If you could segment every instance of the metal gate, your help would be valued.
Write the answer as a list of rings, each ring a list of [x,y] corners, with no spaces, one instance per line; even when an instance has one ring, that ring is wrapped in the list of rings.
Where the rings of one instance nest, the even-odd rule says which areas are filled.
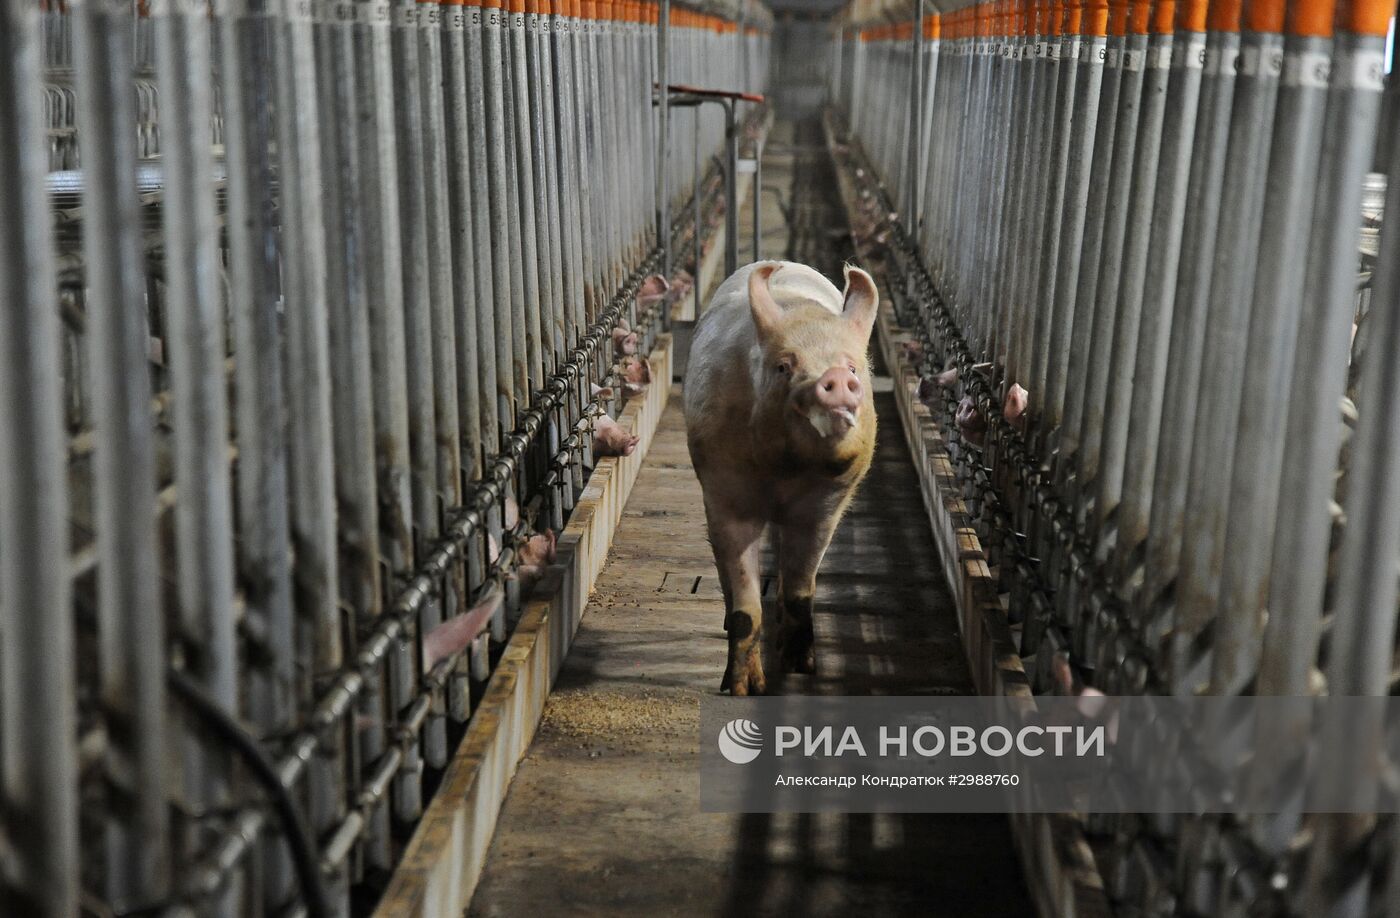
[[[1124,694],[1388,695],[1396,692],[1397,559],[1400,555],[1400,419],[1393,393],[1400,370],[1400,221],[1381,224],[1376,192],[1394,170],[1400,117],[1381,105],[1392,2],[1298,0],[1015,0],[928,10],[855,3],[832,34],[830,96],[884,187],[886,212],[869,214],[866,239],[888,236],[901,320],[921,337],[922,396],[946,432],[1037,691]],[[1112,894],[1132,914],[1396,915],[1400,823],[1383,816],[1090,818]],[[1400,183],[1392,183],[1384,211],[1400,213]]]

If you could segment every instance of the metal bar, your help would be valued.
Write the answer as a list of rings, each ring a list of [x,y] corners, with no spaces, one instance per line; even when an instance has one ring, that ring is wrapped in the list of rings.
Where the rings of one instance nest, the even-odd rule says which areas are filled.
[[[482,396],[484,401],[495,395],[495,428],[489,427],[483,438],[487,456],[495,454],[506,431],[513,427],[515,406],[512,395],[512,313],[513,291],[511,232],[511,190],[509,186],[509,150],[503,79],[505,74],[503,9],[500,0],[487,0],[483,5],[483,50],[481,71],[486,105],[484,112],[486,160],[490,209],[490,232],[492,283],[493,318],[487,327],[478,326],[478,341],[494,343],[493,379],[482,381]]]
[[[322,736],[339,727],[366,690],[367,680],[386,662],[419,617],[423,606],[439,594],[447,571],[460,560],[469,542],[481,533],[488,508],[497,503],[512,472],[532,440],[546,430],[546,418],[568,395],[571,374],[564,370],[548,380],[540,403],[524,411],[519,435],[512,437],[508,451],[496,458],[432,552],[420,561],[418,570],[362,640],[348,663],[326,685],[310,706],[303,730],[288,740],[277,766],[284,787],[293,788],[313,762]],[[232,828],[184,883],[190,891],[207,896],[219,890],[266,825],[266,809],[256,802],[227,821]],[[633,271],[597,322],[568,356],[567,365],[587,366],[602,343],[611,341],[607,332],[639,288],[643,279],[660,265],[661,253],[658,247]],[[411,750],[427,721],[426,713],[444,675],[459,656],[468,652],[465,648],[438,664],[411,698],[400,721],[403,731],[400,748]],[[357,813],[348,812],[333,826],[327,828],[327,837],[339,838],[338,846],[346,844],[345,833],[362,833],[368,825]],[[399,771],[410,767],[407,752]]]
[[[1288,410],[1286,381],[1292,374],[1305,295],[1306,271],[1313,225],[1328,94],[1326,75],[1331,63],[1332,41],[1300,30],[1295,19],[1285,28],[1283,71],[1278,94],[1263,211],[1259,254],[1247,335],[1236,437],[1250,447],[1238,449],[1233,467],[1225,539],[1230,548],[1224,555],[1220,589],[1221,611],[1214,634],[1211,686],[1220,693],[1238,693],[1255,677],[1273,550],[1272,540],[1255,536],[1275,531],[1286,438],[1269,435]],[[1344,254],[1335,273],[1350,274]],[[1313,289],[1311,299],[1322,299],[1326,292]],[[1351,304],[1345,300],[1337,304],[1344,313]],[[1364,176],[1356,176],[1358,195]],[[1338,231],[1344,240],[1353,234]]]
[[[451,295],[454,317],[456,376],[460,478],[470,479],[476,475],[483,461],[480,374],[475,312],[477,274],[479,269],[475,256],[473,235],[478,217],[472,184],[472,150],[469,140],[471,102],[468,89],[468,72],[476,66],[469,54],[468,30],[479,34],[480,6],[446,2],[442,6],[443,129],[446,145],[445,173],[448,206]]]
[[[1136,598],[1137,573],[1150,525],[1154,478],[1168,391],[1166,384],[1179,267],[1182,254],[1188,184],[1190,176],[1205,57],[1207,4],[1202,0],[1178,2],[1157,174],[1135,372],[1121,503],[1117,515],[1117,567],[1126,597]]]
[[[469,104],[467,115],[468,136],[466,141],[470,159],[471,238],[472,250],[471,268],[475,283],[475,298],[459,298],[459,307],[465,309],[474,301],[475,339],[470,348],[476,354],[478,426],[466,429],[474,479],[499,449],[501,421],[498,411],[494,305],[498,295],[505,296],[506,290],[497,292],[495,285],[497,278],[495,233],[499,230],[494,213],[500,205],[491,188],[492,158],[487,141],[487,94],[485,80],[487,19],[491,12],[483,5],[467,5],[465,86]],[[464,314],[459,326],[464,338],[471,329]],[[459,360],[459,367],[465,372],[470,362]]]
[[[1212,621],[1217,611],[1231,473],[1237,441],[1233,435],[1241,404],[1243,365],[1237,356],[1246,351],[1250,304],[1258,258],[1268,150],[1282,64],[1282,4],[1255,2],[1242,22],[1240,66],[1236,84],[1220,209],[1220,225],[1212,263],[1210,291],[1186,501],[1186,528],[1193,535],[1183,546],[1180,577],[1177,584],[1173,646],[1173,690],[1188,693],[1205,680],[1207,660],[1192,646],[1196,635]]]
[[[156,31],[156,66],[160,100],[161,154],[167,170],[162,212],[176,477],[183,485],[175,511],[175,531],[180,550],[177,567],[179,637],[202,650],[187,666],[212,699],[232,715],[238,711],[237,660],[232,604],[234,589],[231,483],[225,448],[227,425],[223,369],[225,351],[223,310],[220,302],[219,241],[212,184],[210,64],[210,27],[205,6],[195,0],[179,0],[153,12]],[[204,747],[191,724],[186,723],[184,741],[184,770],[189,803],[198,817],[228,804],[232,794],[229,760]],[[185,832],[185,855],[194,855],[208,842],[208,828],[195,824]],[[237,907],[237,890],[231,886],[214,908],[219,913],[233,913]]]
[[[0,124],[0,203],[7,218],[0,222],[0,287],[14,329],[0,338],[0,581],[0,628],[6,637],[0,644],[0,735],[0,791],[11,825],[24,827],[23,844],[14,845],[1,869],[7,886],[15,890],[16,910],[55,915],[76,914],[79,901],[79,862],[74,635],[66,563],[68,502],[59,364],[60,333],[53,280],[50,223],[43,181],[45,137],[40,117],[38,7],[20,0],[11,0],[0,14]]]
[[[1143,602],[1156,602],[1164,590],[1174,586],[1184,535],[1184,511],[1195,415],[1200,389],[1200,370],[1213,255],[1219,230],[1220,203],[1239,48],[1239,10],[1230,5],[1214,4],[1208,10],[1206,44],[1198,113],[1191,155],[1192,164],[1186,192],[1186,217],[1176,283],[1165,389],[1173,394],[1164,404],[1154,480],[1146,556]]]
[[[543,153],[534,148],[532,132],[537,119],[532,114],[529,90],[530,72],[527,57],[527,26],[524,0],[512,0],[508,32],[511,45],[511,64],[514,101],[514,120],[521,243],[523,286],[522,314],[514,317],[524,326],[515,343],[517,365],[515,377],[518,400],[528,402],[530,392],[542,382],[541,331],[541,275],[539,269],[542,258],[537,222],[536,162]]]
[[[272,113],[273,82],[271,32],[274,24],[262,2],[243,8],[230,9],[219,24],[222,43],[221,94],[227,177],[227,225],[230,301],[235,353],[235,417],[238,436],[238,517],[240,525],[237,560],[246,616],[261,641],[254,656],[262,665],[250,667],[249,711],[260,735],[279,735],[295,724],[295,624],[291,572],[291,541],[280,317],[281,297],[272,177],[273,130]],[[260,897],[270,908],[284,903],[293,880],[279,843],[265,844],[262,858],[266,871]],[[165,681],[159,651],[164,642],[155,640],[152,680]]]
[[[430,511],[434,516],[434,542],[448,508],[460,505],[463,495],[457,386],[457,340],[452,289],[453,270],[448,205],[447,155],[443,109],[442,4],[419,2],[417,103],[421,108],[425,227],[426,231],[433,409],[436,492]],[[440,602],[426,604],[419,620],[419,641],[444,619],[465,611],[467,604],[462,566],[457,564],[444,574],[445,586],[439,591]],[[437,768],[445,764],[449,754],[445,717],[434,712],[423,730],[423,755],[428,764]]]
[[[1079,52],[1072,81],[1073,107],[1062,202],[1063,206],[1053,290],[1050,354],[1043,405],[1043,424],[1047,429],[1077,438],[1077,429],[1061,425],[1066,403],[1066,381],[1070,374],[1071,331],[1080,327],[1081,322],[1077,296],[1090,193],[1091,161],[1095,149],[1100,97],[1107,50],[1107,0],[1096,3],[1086,1],[1081,17]]]
[[[414,0],[403,0],[395,6],[392,31],[396,130],[398,137],[398,170],[403,276],[403,310],[412,519],[411,524],[416,558],[425,558],[440,537],[440,515],[433,351],[432,292],[428,264],[427,220],[423,112],[419,99],[421,45],[419,19],[424,9]],[[417,642],[411,629],[392,645],[388,669],[388,703],[401,726],[418,690]],[[399,821],[413,821],[422,812],[421,761],[419,747],[410,744],[393,785],[393,813]],[[427,620],[441,619],[441,611],[435,598],[424,602]]]
[[[354,30],[361,170],[365,233],[365,254],[376,459],[380,496],[381,547],[390,572],[400,573],[412,569],[414,556],[411,533],[412,503],[404,331],[404,270],[401,230],[397,131],[395,117],[392,9],[389,0],[360,0]]]
[[[731,276],[738,268],[738,212],[737,174],[738,166],[738,133],[735,112],[737,102],[726,100],[723,103],[725,117],[726,159],[725,181],[726,207],[725,215],[726,227],[725,277]]]
[[[1129,195],[1127,199],[1114,328],[1103,411],[1104,430],[1095,499],[1099,521],[1105,521],[1115,514],[1124,495],[1125,464],[1134,404],[1139,404],[1146,416],[1152,411],[1140,402],[1150,387],[1138,385],[1138,351],[1144,341],[1142,330],[1148,264],[1151,254],[1156,196],[1160,178],[1160,157],[1169,88],[1176,2],[1172,0],[1157,0],[1149,7],[1135,6],[1132,27],[1138,35],[1138,44],[1143,45],[1137,91],[1140,96]],[[1109,574],[1118,584],[1124,581],[1125,565],[1118,547],[1125,542],[1118,531],[1121,522],[1114,515],[1111,532],[1100,532],[1101,537],[1115,541],[1112,550],[1120,561]]]
[[[83,197],[89,356],[92,369],[99,614],[102,698],[109,717],[125,726],[111,735],[111,744],[131,763],[129,779],[109,775],[130,797],[126,813],[108,817],[104,841],[107,864],[104,893],[120,909],[157,902],[168,893],[171,880],[168,809],[166,800],[165,635],[156,540],[155,473],[145,276],[137,182],[136,147],[130,128],[137,118],[129,80],[133,72],[132,7],[123,0],[81,3],[74,12],[78,113],[85,154],[85,177],[91,184]],[[287,698],[279,697],[273,717],[285,717]],[[43,263],[27,265],[29,271],[42,272]],[[277,587],[287,585],[285,564]],[[285,510],[281,535],[286,544]],[[0,541],[13,542],[8,530]],[[273,602],[274,615],[285,607]]]
[[[1065,409],[1058,443],[1059,461],[1057,472],[1061,486],[1078,481],[1076,459],[1084,426],[1084,409],[1088,386],[1089,350],[1093,335],[1105,221],[1116,135],[1118,102],[1127,4],[1106,0],[1104,7],[1089,6],[1096,22],[1102,22],[1106,40],[1103,48],[1104,62],[1099,80],[1099,101],[1090,171],[1091,176],[1084,219],[1083,239],[1073,310],[1073,325],[1070,337]]]
[[[1333,476],[1342,430],[1337,421],[1337,397],[1344,389],[1354,311],[1354,276],[1350,268],[1360,235],[1357,217],[1381,107],[1381,61],[1384,43],[1375,19],[1339,14],[1322,137],[1330,138],[1322,151],[1297,346],[1289,388],[1285,451],[1281,468],[1269,595],[1269,618],[1264,630],[1257,691],[1261,694],[1302,695],[1309,691],[1309,676],[1316,657],[1324,590],[1327,582]]]
[[[657,7],[656,47],[658,100],[656,111],[657,136],[656,151],[656,232],[663,252],[662,267],[663,276],[670,277],[672,273],[672,258],[670,248],[670,185],[669,181],[670,115],[669,86],[671,82],[670,57],[670,0],[659,0]]]

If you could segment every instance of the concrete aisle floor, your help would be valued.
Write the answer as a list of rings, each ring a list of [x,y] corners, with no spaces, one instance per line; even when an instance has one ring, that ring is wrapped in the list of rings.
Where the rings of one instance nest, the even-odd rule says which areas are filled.
[[[537,737],[513,782],[469,916],[631,915],[846,915],[1023,916],[1033,912],[1003,816],[877,815],[736,815],[699,813],[698,734],[699,698],[717,692],[726,656],[722,601],[705,535],[700,489],[689,463],[677,392],[667,410]],[[837,534],[819,577],[816,675],[777,678],[776,666],[769,669],[771,689],[798,694],[970,694],[973,690],[958,640],[952,603],[942,582],[911,466],[888,391],[877,396],[877,411],[883,418],[875,466]],[[765,161],[765,185],[802,194],[792,180],[791,125],[778,124]],[[773,194],[763,195],[765,226],[784,221]]]

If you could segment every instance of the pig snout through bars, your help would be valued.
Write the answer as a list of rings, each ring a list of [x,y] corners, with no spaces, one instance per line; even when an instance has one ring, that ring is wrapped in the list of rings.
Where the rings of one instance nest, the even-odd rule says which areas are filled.
[[[694,328],[683,399],[689,450],[703,492],[708,532],[725,600],[729,654],[721,687],[739,696],[766,691],[760,650],[761,608],[760,538],[770,525],[777,556],[779,600],[778,654],[784,671],[814,671],[812,611],[816,572],[839,521],[871,463],[875,445],[876,422],[867,349],[879,302],[875,283],[865,271],[847,266],[845,294],[815,270],[791,262],[762,262],[743,267],[722,283]]]

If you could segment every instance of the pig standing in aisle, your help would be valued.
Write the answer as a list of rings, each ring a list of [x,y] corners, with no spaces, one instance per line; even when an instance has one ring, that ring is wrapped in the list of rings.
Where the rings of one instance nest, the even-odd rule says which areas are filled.
[[[845,294],[812,268],[789,262],[763,262],[743,267],[721,285],[695,327],[683,396],[689,451],[702,487],[709,535],[725,600],[729,655],[721,687],[739,696],[766,691],[760,651],[761,609],[760,538],[771,524],[778,563],[780,615],[778,645],[783,671],[814,671],[812,612],[816,573],[837,525],[873,460],[876,426],[867,350],[879,300],[874,282],[865,271],[847,266]]]

